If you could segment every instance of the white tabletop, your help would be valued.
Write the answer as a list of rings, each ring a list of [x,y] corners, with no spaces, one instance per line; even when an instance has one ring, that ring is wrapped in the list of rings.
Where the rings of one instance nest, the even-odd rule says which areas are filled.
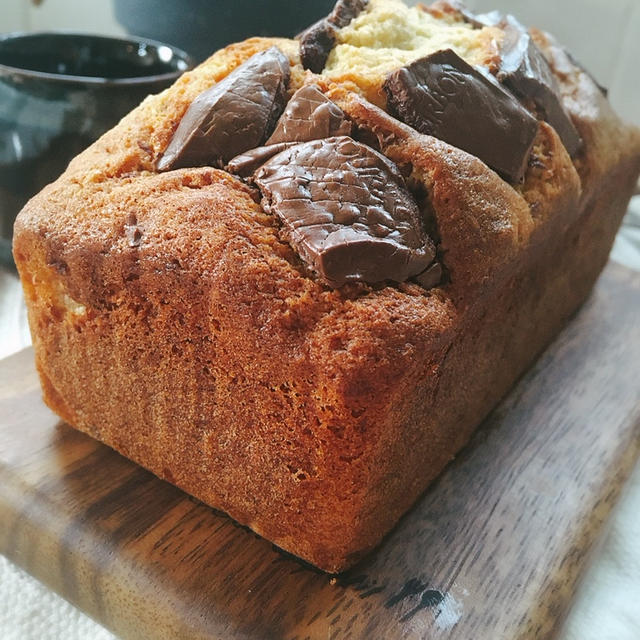
[[[615,511],[594,561],[584,578],[561,636],[561,640],[640,640],[640,464],[638,464]],[[0,637],[4,640],[108,640],[116,637],[0,555]],[[0,272],[0,359],[30,344],[25,308],[17,276],[5,270]],[[614,248],[612,258],[640,271],[640,196],[635,196]]]

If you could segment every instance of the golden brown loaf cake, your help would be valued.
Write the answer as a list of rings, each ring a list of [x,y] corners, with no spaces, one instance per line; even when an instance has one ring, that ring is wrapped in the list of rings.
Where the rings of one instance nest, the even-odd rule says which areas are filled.
[[[254,38],[219,51],[160,95],[151,97],[75,160],[61,177],[27,204],[15,223],[14,254],[26,295],[37,364],[46,403],[68,422],[289,551],[327,571],[341,571],[372,549],[467,441],[478,424],[584,300],[603,266],[640,171],[640,133],[617,119],[600,88],[549,35],[520,28],[513,18],[490,14],[475,17],[454,1],[409,9],[397,0],[341,0],[332,14],[295,40]],[[247,80],[264,83],[263,110],[243,127],[254,126],[250,148],[235,135],[229,116]],[[427,113],[434,96],[429,77],[486,98],[489,111],[461,102],[460,114],[435,99],[437,120]],[[322,106],[324,135],[315,135],[291,102],[292,121],[280,115],[290,97],[301,88]],[[541,71],[509,67],[510,39],[515,37]],[[331,195],[329,187],[342,194],[353,180],[368,199],[365,207]],[[269,139],[282,145],[268,150],[248,169],[243,155]],[[309,188],[322,190],[331,219],[325,221]],[[500,140],[501,127],[513,126],[522,140]],[[496,128],[493,109],[499,102],[507,118]],[[313,234],[327,231],[331,252]],[[342,152],[356,159],[341,173]],[[377,228],[362,212],[385,219]],[[462,142],[447,142],[469,126]],[[383,212],[377,204],[396,198]],[[496,145],[482,142],[488,130]],[[309,206],[320,218],[307,219]]]

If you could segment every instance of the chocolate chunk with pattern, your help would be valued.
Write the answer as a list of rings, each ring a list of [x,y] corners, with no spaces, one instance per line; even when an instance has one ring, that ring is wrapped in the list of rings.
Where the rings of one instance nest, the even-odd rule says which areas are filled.
[[[423,272],[433,261],[435,254],[434,245],[423,229],[418,207],[395,164],[373,149],[346,136],[299,143],[272,157],[255,175],[255,183],[261,190],[263,207],[281,220],[283,238],[287,240],[312,270],[325,282],[335,287],[354,281],[377,282],[388,280],[400,282]]]
[[[508,180],[518,183],[523,177],[529,156],[538,128],[538,122],[526,109],[489,74],[485,75],[467,63],[449,48],[427,56],[391,73],[384,84],[390,111],[400,119],[422,133],[431,135],[475,155]]]
[[[198,95],[187,110],[165,152],[158,163],[158,170],[162,171],[181,167],[214,166],[221,167],[234,156],[263,144],[272,129],[285,106],[290,72],[289,60],[276,46],[254,55],[214,86]]]
[[[343,111],[320,91],[317,85],[308,85],[295,92],[286,107],[267,143],[272,144],[292,141],[301,142],[316,139],[351,134],[351,124],[347,119]]]

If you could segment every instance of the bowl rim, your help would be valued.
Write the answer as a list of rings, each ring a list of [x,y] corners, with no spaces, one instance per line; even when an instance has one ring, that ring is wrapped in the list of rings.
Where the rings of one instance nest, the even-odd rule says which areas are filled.
[[[156,48],[166,47],[186,63],[185,69],[172,71],[161,74],[148,75],[120,78],[107,78],[95,76],[89,76],[62,74],[33,70],[0,63],[0,77],[8,75],[19,75],[26,78],[42,79],[63,84],[87,84],[101,87],[114,85],[118,86],[151,84],[178,78],[184,72],[194,68],[196,62],[187,52],[173,45],[148,38],[127,35],[123,36],[114,36],[74,30],[40,30],[36,31],[15,31],[0,34],[0,46],[6,41],[29,37],[56,36],[73,36],[131,44],[150,45]]]

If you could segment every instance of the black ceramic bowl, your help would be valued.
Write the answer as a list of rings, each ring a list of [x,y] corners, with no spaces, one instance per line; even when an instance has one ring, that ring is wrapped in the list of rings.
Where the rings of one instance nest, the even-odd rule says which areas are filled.
[[[0,36],[0,261],[6,264],[11,262],[9,246],[14,218],[26,201],[48,183],[58,177],[72,158],[114,125],[149,94],[159,92],[174,82],[177,77],[192,65],[192,59],[181,50],[158,42],[133,38],[124,39],[83,34],[61,33],[14,33]]]
[[[327,14],[335,4],[335,0],[113,0],[116,19],[131,33],[172,43],[186,50],[198,60],[204,59],[223,46],[253,36],[272,36],[293,37],[305,28]]]

